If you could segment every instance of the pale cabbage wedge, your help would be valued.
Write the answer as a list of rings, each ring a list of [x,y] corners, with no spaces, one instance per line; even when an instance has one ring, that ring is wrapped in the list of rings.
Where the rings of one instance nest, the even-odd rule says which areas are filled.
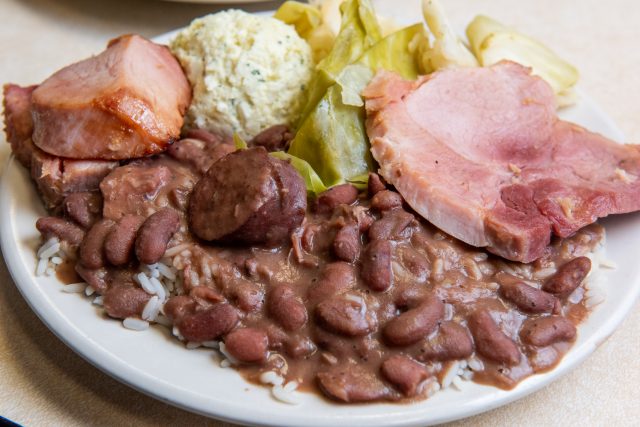
[[[280,151],[270,153],[270,155],[281,160],[287,161],[299,172],[303,179],[308,193],[315,195],[323,192],[327,189],[313,168],[305,161],[290,154]]]
[[[394,33],[371,46],[357,58],[344,66],[301,123],[288,153],[306,161],[317,173],[326,188],[355,179],[357,183],[362,181],[362,176],[372,169],[374,165],[364,124],[365,114],[363,102],[360,96],[361,91],[369,82],[374,72],[381,68],[397,72],[407,78],[416,78],[418,71],[417,60],[410,47],[412,39],[423,32],[421,25],[415,25]],[[342,12],[346,18],[357,9],[364,10],[360,6],[368,4],[370,0],[349,0]],[[355,47],[348,48],[342,45],[339,49],[351,53]],[[351,43],[362,43],[362,39],[352,38]],[[334,58],[335,48],[327,58]],[[342,38],[342,31],[337,40],[349,41]],[[346,28],[349,33],[353,34],[353,28]],[[375,15],[367,15],[369,19],[375,19]],[[345,19],[346,25],[350,27],[350,23]],[[374,24],[368,28],[377,28]]]
[[[467,26],[467,35],[475,55],[483,66],[490,66],[504,60],[510,60],[531,68],[533,74],[539,76],[549,83],[556,95],[558,106],[565,106],[574,103],[573,89],[579,78],[578,70],[541,43],[531,38],[505,26],[498,22],[485,16],[478,16]]]
[[[433,41],[425,39],[420,48],[421,68],[422,72],[426,74],[433,72],[440,69],[458,67],[471,67],[478,66],[478,62],[474,56],[455,32],[449,22],[443,7],[438,0],[422,0],[422,9],[425,20],[430,31],[433,37]]]
[[[293,25],[297,32],[303,39],[308,40],[314,30],[320,26],[322,22],[322,16],[318,8],[302,3],[295,1],[286,1],[278,9],[274,15],[275,18],[289,25]]]

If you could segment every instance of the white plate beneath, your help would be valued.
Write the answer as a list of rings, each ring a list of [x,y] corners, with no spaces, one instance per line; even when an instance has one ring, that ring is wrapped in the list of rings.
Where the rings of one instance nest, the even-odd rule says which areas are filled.
[[[83,295],[62,293],[60,282],[52,278],[34,278],[39,235],[34,226],[36,219],[46,214],[26,172],[16,161],[10,161],[5,169],[0,186],[0,242],[6,262],[18,288],[34,311],[52,331],[72,349],[101,370],[136,389],[163,401],[203,415],[240,423],[279,426],[423,426],[467,417],[511,402],[544,387],[577,366],[609,336],[629,312],[640,292],[640,264],[637,260],[637,249],[640,245],[640,214],[621,216],[604,221],[607,232],[607,257],[618,264],[618,269],[608,272],[607,300],[597,307],[585,323],[581,325],[576,343],[557,368],[550,373],[534,376],[522,382],[511,392],[466,382],[462,392],[448,389],[425,401],[407,405],[391,404],[347,405],[333,404],[312,394],[304,394],[300,406],[291,406],[272,400],[268,389],[247,384],[234,370],[220,368],[209,349],[187,350],[161,326],[142,333],[123,329],[121,322],[107,319]],[[562,116],[619,141],[623,140],[622,134],[605,114],[588,98],[581,95],[577,106],[562,112]],[[158,42],[166,42],[169,35],[158,37]]]

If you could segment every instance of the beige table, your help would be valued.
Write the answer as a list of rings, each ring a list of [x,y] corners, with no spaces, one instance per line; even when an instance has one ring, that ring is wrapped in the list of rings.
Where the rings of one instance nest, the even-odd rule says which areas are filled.
[[[112,426],[223,425],[217,422],[185,412],[136,392],[97,370],[66,347],[43,325],[21,297],[7,272],[4,260],[0,261],[0,415],[30,426],[45,425]],[[538,37],[566,55],[582,72],[581,85],[621,127],[630,141],[640,142],[640,5],[634,0],[519,0],[446,0],[446,4],[453,23],[462,28],[475,13],[484,12]],[[122,33],[136,32],[149,37],[186,25],[194,17],[217,10],[221,6],[176,4],[157,1],[115,0],[0,0],[0,83],[10,82],[28,84],[39,82],[56,69],[101,50],[108,39]],[[640,425],[640,311],[637,306],[623,326],[578,369],[540,392],[507,406],[456,424],[472,426],[517,425],[521,426],[560,425],[606,426]],[[417,9],[418,0],[379,0],[378,7],[390,11],[408,13]],[[249,10],[273,8],[277,1],[260,5],[247,6]],[[9,149],[4,143],[0,148],[0,161],[3,165]]]

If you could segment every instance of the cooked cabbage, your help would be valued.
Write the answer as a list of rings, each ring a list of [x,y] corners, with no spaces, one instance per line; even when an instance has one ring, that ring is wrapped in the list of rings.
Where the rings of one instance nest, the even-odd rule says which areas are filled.
[[[490,66],[502,60],[510,60],[532,68],[532,73],[539,76],[549,83],[555,92],[559,107],[573,103],[573,89],[579,78],[579,73],[577,69],[539,42],[514,30],[509,28],[498,22],[485,16],[478,16],[467,26],[467,35],[474,53],[480,62],[482,66]]]
[[[469,67],[478,66],[477,60],[465,45],[452,28],[441,4],[438,0],[422,0],[422,8],[424,17],[428,27],[432,35],[432,40],[425,39],[420,48],[421,66],[423,73],[427,74],[440,69],[454,67]]]

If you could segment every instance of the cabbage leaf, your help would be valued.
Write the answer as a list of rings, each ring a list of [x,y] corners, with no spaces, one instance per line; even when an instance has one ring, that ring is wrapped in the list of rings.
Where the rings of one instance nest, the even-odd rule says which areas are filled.
[[[416,37],[422,35],[422,26],[418,24],[394,33],[364,49],[342,45],[349,41],[341,31],[333,51],[329,55],[322,71],[315,76],[321,80],[315,84],[315,90],[323,90],[318,101],[310,100],[310,104],[315,105],[304,117],[292,142],[289,153],[308,162],[318,174],[325,186],[329,187],[345,182],[354,177],[361,176],[374,168],[374,163],[366,133],[364,103],[360,95],[377,70],[382,68],[400,73],[404,78],[415,78],[418,73],[418,62],[411,41]],[[351,0],[344,4],[343,15],[348,18],[356,16],[356,10],[367,11],[366,15],[357,14],[357,22],[362,23],[362,15],[376,20],[368,0]],[[357,44],[368,45],[362,36],[351,40]],[[343,30],[350,34],[354,34],[351,26],[343,24]],[[374,21],[367,26],[377,34],[377,26]],[[363,52],[353,60],[353,54],[356,50]],[[355,8],[355,5],[366,5],[366,7]],[[377,39],[378,35],[373,35],[370,40]],[[340,56],[336,52],[344,52]]]

